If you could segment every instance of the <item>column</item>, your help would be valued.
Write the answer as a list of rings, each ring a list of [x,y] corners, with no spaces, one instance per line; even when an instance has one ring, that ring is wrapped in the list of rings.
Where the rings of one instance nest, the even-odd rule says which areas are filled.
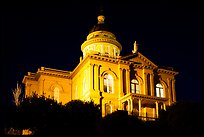
[[[128,100],[130,100],[130,111],[132,114],[133,108],[133,102],[132,98]]]
[[[151,92],[151,96],[155,96],[154,93],[155,93],[154,89],[155,91],[154,82],[154,74],[150,74],[150,86],[151,90],[150,88]]]
[[[101,48],[101,53],[103,56],[104,52],[104,45],[102,43]]]
[[[128,113],[130,113],[130,100],[129,99],[127,100],[128,104]]]
[[[158,118],[159,114],[158,106],[158,102],[157,101],[155,102],[156,106],[156,118]]]
[[[155,113],[156,109],[154,107],[153,109],[153,116],[155,119],[156,115],[156,111]]]
[[[138,112],[139,110],[139,116],[141,116],[141,99],[139,99],[138,102],[138,110],[139,108]]]
[[[102,76],[99,77],[100,81],[99,79],[100,85],[100,90],[101,92],[104,91],[103,86],[104,86],[103,83],[104,85],[103,80],[103,76],[101,77]],[[99,70],[101,68],[100,66]],[[100,73],[100,72],[99,71],[99,73]]]
[[[143,118],[146,122],[147,118],[147,110],[146,106],[143,110]]]
[[[166,106],[164,102],[163,104],[163,108],[166,112]]]
[[[113,48],[113,57],[116,57],[116,48]]]
[[[101,65],[99,65],[98,68],[97,72],[98,71],[97,77],[98,81],[98,90],[101,91],[101,86],[100,88],[101,84],[100,81],[102,80],[100,79],[101,77],[100,78],[101,72]]]

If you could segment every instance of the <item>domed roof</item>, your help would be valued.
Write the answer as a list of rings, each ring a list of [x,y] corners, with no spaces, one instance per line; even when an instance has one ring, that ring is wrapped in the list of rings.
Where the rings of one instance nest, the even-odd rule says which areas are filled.
[[[117,56],[119,55],[122,48],[121,44],[117,41],[116,37],[110,30],[109,26],[104,23],[105,17],[101,14],[96,18],[98,19],[98,23],[90,30],[88,35],[86,39],[81,46],[81,50],[82,50],[84,56],[88,53],[92,53],[93,51],[102,54],[100,55],[106,54],[108,49],[110,50],[109,55],[110,56]]]
[[[89,32],[90,33],[94,32],[95,31],[110,31],[110,27],[106,24],[104,23],[105,17],[106,16],[100,15],[96,18],[98,19],[98,23],[95,25],[94,26]]]

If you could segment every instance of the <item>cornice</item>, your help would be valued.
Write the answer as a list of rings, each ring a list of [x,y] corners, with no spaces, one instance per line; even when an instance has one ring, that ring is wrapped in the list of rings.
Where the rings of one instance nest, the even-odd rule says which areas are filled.
[[[138,58],[142,59],[142,60],[154,69],[158,67],[158,66],[151,61],[143,55],[142,54],[138,52]],[[146,64],[145,66],[147,66]]]
[[[178,74],[178,72],[166,69],[160,68],[158,68],[157,71],[159,73],[163,73],[167,74],[176,75]]]
[[[135,98],[143,100],[149,100],[154,101],[157,102],[155,101],[159,102],[163,102],[168,100],[168,98],[164,98],[153,96],[151,96],[140,94],[128,93],[130,94],[126,94],[126,95],[121,97],[119,100],[125,100],[129,98]]]
[[[40,75],[44,75],[57,77],[62,78],[69,78],[70,73],[71,73],[70,71],[66,71],[62,70],[49,68],[43,67],[41,67],[41,69],[40,67],[36,73],[27,72],[29,73],[25,76],[24,77],[22,82],[23,82],[24,84],[27,79],[30,80],[37,81],[39,79]]]
[[[154,96],[150,96],[146,95],[138,94],[131,93],[131,96],[136,98],[148,100],[157,101],[159,102],[160,101],[164,102],[162,101],[166,101],[169,99],[167,98],[163,98]]]
[[[84,42],[81,46],[81,48],[82,52],[84,48],[88,45],[93,44],[91,43],[103,42],[110,43],[117,46],[120,50],[122,50],[122,46],[121,45],[118,41],[114,39],[104,38],[92,38],[94,39],[90,39]]]

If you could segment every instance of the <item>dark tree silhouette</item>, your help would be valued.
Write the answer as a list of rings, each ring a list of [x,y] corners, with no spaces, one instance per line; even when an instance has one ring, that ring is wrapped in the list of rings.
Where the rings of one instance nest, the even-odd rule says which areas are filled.
[[[10,114],[8,122],[9,122],[9,126],[7,127],[11,127],[20,131],[21,131],[24,129],[30,129],[34,134],[48,127],[51,123],[50,120],[53,123],[60,117],[59,112],[62,111],[63,107],[62,104],[58,103],[54,100],[50,98],[46,98],[45,96],[38,96],[37,94],[33,94],[33,96],[28,97],[23,99],[23,100],[19,106],[15,106],[15,108],[12,108],[8,114]]]
[[[203,132],[201,128],[203,124],[203,106],[201,103],[195,102],[180,101],[167,108],[167,111],[164,111],[160,112],[160,117],[158,121],[158,124],[163,131],[167,131],[173,135],[184,135],[192,134],[197,135]]]
[[[95,105],[93,101],[85,102],[78,100],[73,100],[64,105],[57,103],[54,99],[48,98],[44,96],[38,96],[37,94],[33,94],[33,96],[28,97],[23,100],[20,105],[10,110],[10,117],[8,127],[11,127],[21,132],[24,129],[30,129],[34,135],[68,135],[72,134],[77,135],[81,135],[87,133],[91,135],[96,135],[100,122],[102,117],[100,112],[99,105]]]
[[[119,135],[117,136],[126,135],[132,135],[136,134],[138,135],[143,134],[144,136],[145,127],[145,125],[144,121],[141,120],[136,117],[137,116],[128,115],[128,112],[123,110],[118,110],[114,112],[110,114],[109,114],[103,118],[102,127],[103,125],[103,135],[107,136],[112,135]]]
[[[78,135],[88,134],[87,133],[90,135],[96,135],[98,131],[99,124],[101,120],[101,115],[99,107],[100,106],[96,104],[92,101],[85,102],[80,100],[73,100],[65,104],[65,108],[68,112],[68,120],[70,132]]]
[[[187,102],[178,102],[171,106],[167,107],[167,111],[161,110],[159,114],[159,118],[155,121],[143,121],[137,117],[132,115],[129,115],[127,111],[122,110],[118,110],[102,118],[100,109],[100,106],[96,104],[92,101],[85,102],[81,100],[73,100],[63,105],[50,98],[46,98],[45,96],[39,96],[33,93],[33,96],[24,99],[19,106],[14,106],[7,110],[6,119],[2,121],[4,122],[3,126],[8,129],[12,127],[18,131],[22,131],[24,129],[30,129],[34,135],[46,136],[53,135],[57,136],[62,135],[73,135],[77,136],[81,135],[98,136],[116,136],[137,134],[138,135],[155,135],[159,136],[168,133],[168,135],[187,135],[191,133],[195,135],[200,134],[203,132],[201,128],[203,123],[203,118],[202,120],[203,112],[203,105],[199,103]]]

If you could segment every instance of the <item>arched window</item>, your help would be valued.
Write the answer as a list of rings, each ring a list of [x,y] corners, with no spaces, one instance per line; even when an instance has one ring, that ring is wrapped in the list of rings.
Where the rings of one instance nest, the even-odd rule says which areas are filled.
[[[54,101],[55,99],[58,103],[59,101],[59,93],[60,89],[57,87],[55,87],[54,90]]]
[[[151,93],[151,89],[150,78],[150,74],[148,72],[147,77],[147,95],[149,95],[150,97]]]
[[[105,74],[104,77],[104,92],[111,93],[113,93],[113,86],[114,88],[113,83],[113,77],[109,74]]]
[[[156,96],[159,97],[164,97],[164,93],[163,86],[159,83],[157,84],[156,85]]]
[[[139,94],[140,92],[140,88],[139,83],[137,79],[132,79],[131,82],[131,93],[135,93]]]
[[[123,92],[125,96],[127,92],[126,91],[126,70],[124,68],[122,72],[123,78]]]

